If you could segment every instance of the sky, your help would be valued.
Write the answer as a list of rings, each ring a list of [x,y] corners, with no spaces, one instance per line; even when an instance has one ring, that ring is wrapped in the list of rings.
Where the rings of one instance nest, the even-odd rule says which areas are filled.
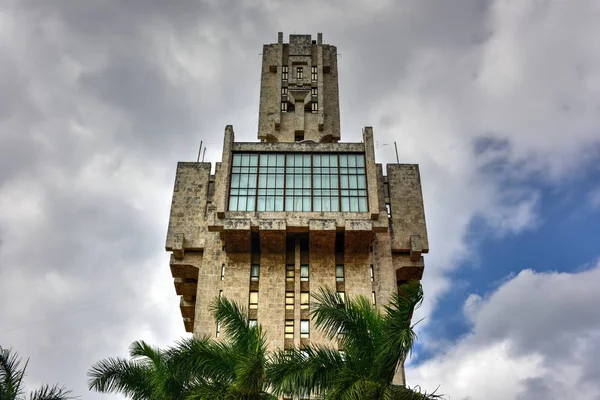
[[[407,383],[443,393],[451,400],[507,400],[563,398],[600,399],[600,245],[600,3],[594,0],[490,0],[275,1],[191,0],[68,1],[0,0],[0,339],[0,344],[30,358],[27,385],[60,382],[85,399],[120,399],[87,391],[85,373],[94,362],[109,356],[126,356],[129,344],[139,338],[164,347],[185,335],[164,246],[177,161],[195,161],[200,140],[206,145],[206,162],[220,160],[224,127],[232,123],[238,141],[256,141],[262,43],[276,43],[277,32],[323,34],[324,42],[338,46],[342,141],[360,141],[362,127],[373,125],[378,163],[395,163],[393,142],[397,142],[401,163],[419,163],[430,244],[423,282],[426,300],[417,314],[419,341],[407,366]]]

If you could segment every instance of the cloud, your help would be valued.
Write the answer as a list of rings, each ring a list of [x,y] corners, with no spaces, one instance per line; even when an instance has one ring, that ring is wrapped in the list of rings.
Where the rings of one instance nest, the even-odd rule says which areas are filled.
[[[63,383],[88,398],[101,398],[86,391],[84,374],[91,363],[105,356],[125,354],[129,342],[143,338],[166,345],[184,333],[163,247],[176,162],[195,160],[200,139],[208,146],[207,161],[220,160],[223,126],[233,123],[237,140],[256,140],[261,45],[276,40],[276,32],[324,32],[324,41],[338,46],[343,141],[359,141],[362,126],[374,125],[376,140],[385,145],[376,151],[379,162],[395,162],[391,142],[397,141],[402,162],[420,163],[431,246],[425,276],[427,302],[422,311],[427,316],[451,283],[446,275],[479,250],[468,231],[475,218],[485,222],[484,235],[515,235],[545,222],[539,216],[540,193],[530,181],[555,185],[585,170],[597,157],[600,65],[595,18],[596,3],[588,0],[566,5],[558,1],[528,3],[470,0],[455,2],[419,1],[365,3],[360,1],[328,2],[173,1],[165,3],[136,0],[123,3],[60,0],[55,2],[21,1],[0,5],[0,180],[0,305],[0,342],[12,346],[31,358],[30,380]]]
[[[597,317],[597,305],[600,301],[600,296],[595,284],[600,278],[600,263],[593,268],[577,273],[537,273],[531,270],[524,270],[484,298],[472,294],[464,305],[465,316],[473,325],[468,334],[438,351],[434,357],[420,365],[408,367],[408,381],[412,384],[418,383],[429,388],[441,387],[440,392],[449,395],[449,399],[477,399],[484,398],[493,400],[563,398],[577,393],[579,399],[597,399],[600,394],[600,371],[597,360],[600,355],[600,322]]]

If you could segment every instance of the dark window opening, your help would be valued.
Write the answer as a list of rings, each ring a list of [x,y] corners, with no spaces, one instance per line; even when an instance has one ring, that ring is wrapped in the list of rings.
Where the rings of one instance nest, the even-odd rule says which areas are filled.
[[[304,132],[302,131],[296,131],[295,134],[295,140],[296,142],[303,141],[304,139]]]

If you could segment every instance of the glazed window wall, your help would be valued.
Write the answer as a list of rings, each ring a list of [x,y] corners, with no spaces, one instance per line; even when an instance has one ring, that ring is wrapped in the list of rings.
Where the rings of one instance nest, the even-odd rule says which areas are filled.
[[[253,211],[264,212],[268,211],[325,212],[368,212],[365,164],[364,154],[360,153],[339,154],[325,153],[306,154],[300,153],[233,153],[229,202],[229,211]]]

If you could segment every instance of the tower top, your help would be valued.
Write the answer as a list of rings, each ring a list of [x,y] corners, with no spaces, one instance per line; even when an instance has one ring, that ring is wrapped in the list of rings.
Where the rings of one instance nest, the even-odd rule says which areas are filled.
[[[303,34],[290,34],[288,44],[283,42],[283,32],[278,32],[278,43],[264,45],[263,50],[259,115],[258,138],[264,142],[290,142],[308,140],[316,142],[337,142],[340,138],[340,125],[337,62],[337,50],[335,46],[322,44],[322,33],[317,33],[317,39],[313,40],[311,35]]]

